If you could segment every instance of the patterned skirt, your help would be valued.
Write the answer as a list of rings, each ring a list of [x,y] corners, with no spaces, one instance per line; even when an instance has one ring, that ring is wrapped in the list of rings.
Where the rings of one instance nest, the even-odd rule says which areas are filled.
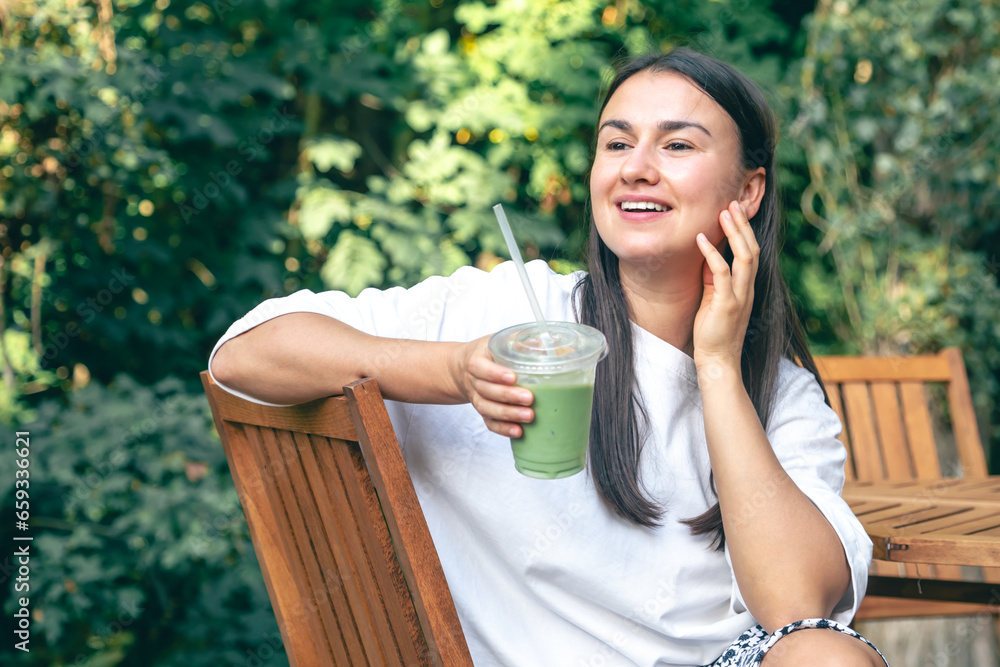
[[[759,625],[746,631],[715,661],[706,667],[756,667],[760,665],[766,652],[782,637],[798,630],[809,629],[831,629],[852,636],[866,643],[874,649],[885,659],[874,645],[854,630],[836,621],[825,619],[806,619],[789,624],[769,634]]]

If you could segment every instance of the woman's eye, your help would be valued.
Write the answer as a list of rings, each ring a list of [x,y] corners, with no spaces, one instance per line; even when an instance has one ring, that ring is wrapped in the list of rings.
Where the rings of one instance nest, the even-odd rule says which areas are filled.
[[[625,143],[618,141],[612,141],[607,144],[607,149],[614,151],[623,150],[627,148],[627,146]]]
[[[673,151],[682,150],[686,150],[690,148],[690,146],[684,143],[678,142],[669,142],[666,146],[667,149]]]

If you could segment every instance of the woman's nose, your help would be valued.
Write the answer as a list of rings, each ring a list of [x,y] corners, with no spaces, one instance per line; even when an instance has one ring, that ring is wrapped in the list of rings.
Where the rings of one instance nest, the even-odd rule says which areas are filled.
[[[641,181],[656,183],[660,177],[655,165],[651,148],[640,144],[631,150],[627,158],[623,161],[620,175],[624,182],[631,183]]]

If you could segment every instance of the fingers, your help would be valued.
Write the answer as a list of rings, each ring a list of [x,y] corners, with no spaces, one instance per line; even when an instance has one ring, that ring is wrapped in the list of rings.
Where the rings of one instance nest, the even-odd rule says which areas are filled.
[[[517,438],[522,435],[521,423],[527,423],[533,420],[535,412],[529,407],[533,401],[533,393],[522,387],[514,386],[516,375],[508,369],[495,363],[484,353],[471,358],[468,365],[472,388],[471,403],[483,418],[489,430],[504,436]]]
[[[734,216],[742,236],[746,242],[752,256],[756,259],[760,253],[760,248],[755,236],[752,226],[750,225],[748,212],[744,205],[734,202],[730,205],[730,209]],[[734,206],[740,215],[736,215],[736,211],[733,211]]]
[[[702,234],[697,235],[697,244],[704,257],[703,274],[704,289],[701,307],[695,317],[695,356],[698,363],[715,358],[726,363],[735,362],[738,369],[742,345],[753,303],[754,282],[759,256],[759,248],[744,208],[734,200],[719,216],[719,224],[727,239],[733,259],[731,268],[717,248]]]
[[[741,302],[752,300],[753,284],[756,273],[760,251],[745,211],[740,203],[733,201],[727,209],[721,212],[719,217],[720,225],[726,235],[733,258],[732,270],[725,262],[718,250],[703,238],[699,237],[698,244],[706,261],[706,265],[711,271],[715,289],[725,294],[731,294]]]
[[[478,381],[475,384],[477,390],[473,397],[472,404],[480,414],[491,431],[509,437],[520,437],[522,430],[520,424],[532,422],[534,415],[533,409],[525,406],[531,403],[533,397],[529,391],[518,387],[511,387]]]
[[[734,259],[733,272],[733,285],[736,295],[741,296],[749,294],[756,272],[759,255],[759,247],[745,211],[742,205],[735,201],[721,215],[720,219],[723,229],[726,233]]]
[[[705,259],[707,267],[711,271],[715,294],[732,294],[731,277],[729,267],[722,255],[712,244],[703,233],[699,233],[696,238],[697,243]]]
[[[467,371],[474,379],[495,384],[512,385],[516,382],[516,374],[509,369],[498,364],[491,359],[484,345],[468,360]]]

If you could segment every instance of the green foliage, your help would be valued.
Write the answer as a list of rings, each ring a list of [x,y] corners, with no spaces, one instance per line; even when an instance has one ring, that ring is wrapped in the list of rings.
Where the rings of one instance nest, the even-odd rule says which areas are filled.
[[[204,363],[203,348],[251,300],[283,290],[279,255],[285,244],[276,228],[290,199],[265,193],[250,195],[251,186],[274,168],[265,159],[294,129],[294,117],[287,119],[279,111],[296,89],[279,74],[270,72],[247,46],[260,31],[251,23],[220,24],[205,4],[120,2],[107,26],[97,15],[97,3],[52,2],[11,4],[0,59],[4,75],[0,84],[0,222],[5,230],[0,240],[8,275],[6,294],[14,325],[24,330],[29,314],[40,313],[41,330],[34,332],[44,369],[58,369],[66,389],[73,364],[83,364],[95,378],[105,382],[124,370],[149,383],[171,371],[190,378]],[[49,244],[41,278],[19,268],[30,249]],[[46,279],[40,303],[31,300],[40,279]],[[218,299],[214,291],[220,279],[226,282],[226,296]]]
[[[33,537],[29,599],[33,614],[30,657],[14,649],[9,641],[0,650],[3,664],[174,665],[215,665],[221,660],[237,664],[277,630],[225,459],[204,397],[188,395],[178,380],[164,380],[149,388],[121,375],[107,389],[95,383],[72,393],[68,404],[48,400],[38,407],[37,421],[19,425],[17,430],[30,432],[30,524]],[[14,458],[8,455],[0,465],[0,494],[4,507],[13,507]],[[15,605],[12,586],[5,585],[0,598],[8,626]],[[6,522],[0,530],[4,543],[12,544],[12,522]],[[4,442],[13,442],[13,433],[6,432]]]
[[[339,289],[355,295],[367,286],[381,283],[386,260],[371,240],[356,235],[349,230],[346,230],[338,236],[337,241],[321,271],[324,281],[333,289]]]
[[[5,424],[34,419],[34,412],[20,400],[25,392],[38,387],[47,387],[53,385],[57,380],[56,374],[41,367],[39,358],[32,348],[31,337],[29,333],[17,330],[6,330],[3,335],[3,353],[9,361],[12,369],[17,369],[17,373],[9,373],[12,381],[0,383],[0,424]]]
[[[799,76],[798,115],[791,127],[792,136],[804,147],[811,179],[801,198],[801,212],[822,235],[816,253],[829,255],[833,262],[812,264],[806,272],[804,301],[813,304],[845,344],[854,351],[919,353],[959,344],[963,349],[980,415],[994,415],[1000,396],[1000,290],[997,283],[1000,241],[1000,172],[994,147],[1000,132],[1000,92],[995,83],[1000,67],[1000,8],[993,3],[900,3],[887,0],[875,2],[822,2],[809,20],[809,37]],[[994,434],[994,447],[1000,446],[1000,434]]]

